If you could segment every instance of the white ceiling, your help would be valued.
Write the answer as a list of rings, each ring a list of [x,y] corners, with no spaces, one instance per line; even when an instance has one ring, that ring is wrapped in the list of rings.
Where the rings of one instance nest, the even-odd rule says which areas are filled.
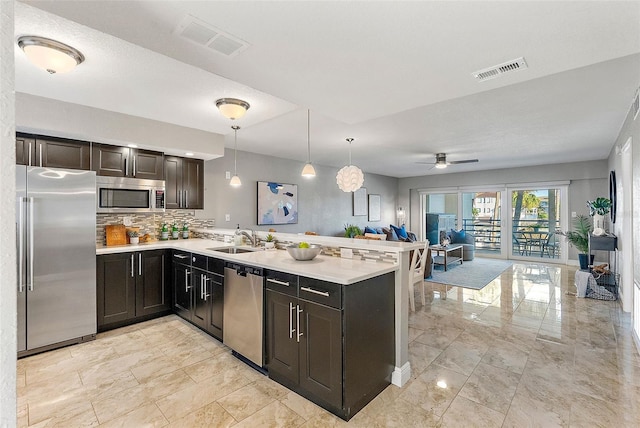
[[[84,1],[50,1],[26,1],[16,4],[16,35],[33,34],[56,39],[80,49],[88,60],[70,74],[51,76],[31,66],[16,47],[16,87],[17,91],[228,135],[226,145],[232,148],[231,122],[215,111],[214,100],[221,97],[245,98],[252,106],[239,122],[238,149],[306,162],[306,108],[311,110],[311,153],[314,163],[339,167],[348,161],[347,137],[353,137],[353,162],[367,172],[402,177],[607,158],[640,83],[640,1],[531,2],[352,2]],[[189,14],[250,44],[248,48],[231,59],[179,37],[173,30]],[[489,81],[477,82],[471,72],[523,56],[530,67]],[[432,161],[436,152],[446,152],[450,161],[477,157],[481,161],[439,170],[415,162]]]

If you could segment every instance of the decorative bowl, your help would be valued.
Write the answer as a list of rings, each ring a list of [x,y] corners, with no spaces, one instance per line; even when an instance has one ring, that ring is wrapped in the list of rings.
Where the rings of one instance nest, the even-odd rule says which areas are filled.
[[[312,245],[308,248],[299,248],[297,243],[289,246],[285,247],[290,256],[299,261],[306,261],[314,259],[321,251],[321,247],[317,245]]]

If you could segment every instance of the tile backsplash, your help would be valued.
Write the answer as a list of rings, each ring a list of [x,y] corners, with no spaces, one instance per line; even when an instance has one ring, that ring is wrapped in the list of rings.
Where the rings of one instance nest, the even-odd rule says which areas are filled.
[[[194,228],[211,228],[215,226],[215,219],[195,219],[195,211],[183,210],[167,210],[163,213],[148,213],[108,214],[97,214],[96,219],[96,244],[99,246],[105,244],[105,231],[104,226],[108,225],[123,224],[125,217],[132,217],[132,226],[140,227],[140,233],[144,234],[148,233],[158,239],[160,236],[160,231],[163,223],[167,223],[170,227],[173,223],[177,223],[181,229],[186,222],[190,230]]]

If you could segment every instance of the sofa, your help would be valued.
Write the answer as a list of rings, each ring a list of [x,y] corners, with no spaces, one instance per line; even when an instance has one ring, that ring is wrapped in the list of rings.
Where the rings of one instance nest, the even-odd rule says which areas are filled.
[[[473,233],[464,231],[462,228],[459,232],[452,229],[448,231],[441,231],[440,238],[440,243],[445,238],[449,240],[450,244],[459,244],[463,246],[463,261],[470,261],[474,259],[475,253],[475,237]]]

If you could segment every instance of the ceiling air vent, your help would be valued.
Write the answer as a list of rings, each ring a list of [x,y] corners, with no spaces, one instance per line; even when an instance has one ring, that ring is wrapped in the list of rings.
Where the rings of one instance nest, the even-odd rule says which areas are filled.
[[[246,49],[250,44],[201,20],[188,14],[179,24],[175,29],[174,33],[200,46],[207,47],[215,52],[228,57],[234,56]]]
[[[640,87],[636,92],[633,100],[632,107],[634,120],[637,118],[640,111]]]
[[[528,66],[524,58],[522,57],[497,65],[474,72],[471,74],[479,81],[484,81],[499,77],[503,74],[512,72],[528,68]]]

